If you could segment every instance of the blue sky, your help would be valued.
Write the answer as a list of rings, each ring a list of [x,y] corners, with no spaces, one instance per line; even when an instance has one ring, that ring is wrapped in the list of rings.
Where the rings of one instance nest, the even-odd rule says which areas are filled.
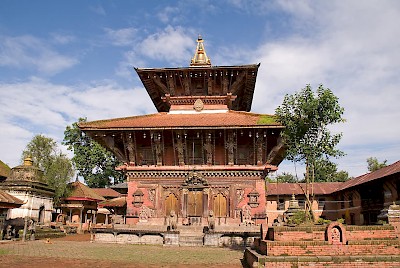
[[[285,94],[291,94],[309,84],[315,88],[322,83],[336,94],[345,110],[346,123],[331,127],[333,132],[344,132],[340,147],[347,155],[336,161],[340,169],[348,171],[353,177],[366,173],[366,158],[373,156],[392,163],[400,159],[400,104],[400,1],[340,1],[238,0],[134,1],[14,1],[2,0],[0,6],[0,159],[11,166],[19,165],[21,152],[35,134],[44,134],[61,143],[65,127],[83,117],[93,120],[152,113],[156,111],[132,67],[169,67],[188,66],[195,49],[197,34],[203,35],[207,53],[213,65],[227,65],[261,63],[252,110],[254,112],[271,114],[282,102]],[[293,171],[295,165],[284,161],[280,171]]]

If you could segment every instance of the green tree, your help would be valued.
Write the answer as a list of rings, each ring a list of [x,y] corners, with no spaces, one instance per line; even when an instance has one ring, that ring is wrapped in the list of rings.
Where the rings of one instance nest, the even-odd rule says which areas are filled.
[[[338,171],[337,168],[337,164],[334,163],[325,158],[315,159],[314,166],[315,174],[314,181],[317,182],[342,182],[348,180],[349,178],[348,172],[344,171]]]
[[[89,187],[98,187],[100,188],[108,186],[113,182],[114,184],[122,182],[124,179],[124,175],[120,172],[114,169],[122,163],[114,156],[114,155],[92,139],[78,128],[78,122],[86,122],[86,118],[79,118],[79,121],[74,123],[70,126],[67,126],[65,131],[63,144],[67,146],[69,150],[73,151],[74,155],[72,160],[80,176],[82,176]]]
[[[65,196],[68,192],[67,184],[74,177],[74,169],[71,160],[66,155],[62,154],[58,147],[56,142],[51,138],[50,138],[40,134],[33,137],[33,138],[27,145],[22,154],[22,160],[29,156],[32,158],[34,165],[41,169],[43,172],[43,179],[49,186],[55,190],[54,202],[58,204],[61,198]]]
[[[297,181],[294,175],[291,174],[286,172],[283,172],[283,173],[277,176],[276,178],[276,182],[295,183],[297,182]]]
[[[282,104],[276,110],[276,114],[279,122],[286,127],[281,134],[284,142],[287,146],[286,159],[297,162],[305,163],[306,167],[306,198],[307,210],[310,211],[311,207],[308,184],[314,182],[315,172],[315,161],[318,159],[342,156],[344,153],[336,148],[343,134],[332,134],[327,126],[344,121],[342,117],[344,110],[340,105],[337,98],[331,90],[320,85],[315,94],[309,84],[305,88],[293,95],[286,95]]]
[[[376,157],[369,157],[368,159],[367,157],[368,170],[369,172],[373,172],[387,166],[387,160],[384,160],[381,164]]]

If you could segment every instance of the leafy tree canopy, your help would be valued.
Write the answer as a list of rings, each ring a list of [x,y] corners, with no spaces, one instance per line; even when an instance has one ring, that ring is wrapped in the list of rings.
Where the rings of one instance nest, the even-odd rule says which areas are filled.
[[[369,157],[367,160],[368,167],[368,171],[371,172],[373,172],[387,166],[387,160],[384,160],[381,164],[376,157]]]
[[[276,182],[295,183],[297,182],[297,181],[295,176],[290,173],[284,172],[283,173],[277,176],[276,178]]]
[[[337,164],[336,164],[332,162],[327,159],[321,158],[322,159],[317,159],[314,163],[315,176],[314,181],[317,182],[343,182],[348,180],[349,176],[347,171],[338,171],[337,168]]]
[[[286,127],[281,133],[283,140],[287,147],[286,158],[289,160],[306,164],[306,183],[310,183],[310,174],[312,183],[314,180],[314,170],[315,161],[324,158],[339,157],[345,154],[336,148],[343,134],[332,134],[328,128],[330,125],[345,121],[342,117],[344,110],[339,104],[338,99],[329,88],[325,88],[320,84],[315,94],[311,87],[312,86],[308,85],[300,91],[292,95],[286,95],[282,104],[275,111],[279,122]],[[309,197],[309,187],[306,187],[306,199],[307,211],[311,212],[311,203]]]
[[[32,158],[34,165],[40,168],[44,172],[43,177],[46,183],[55,190],[54,202],[58,204],[61,198],[68,194],[67,183],[74,177],[74,169],[71,160],[59,150],[57,144],[53,139],[40,134],[33,137],[33,138],[27,145],[22,154],[22,160],[29,156]]]
[[[100,188],[108,186],[112,183],[118,183],[123,182],[124,176],[121,172],[116,171],[115,168],[121,164],[121,163],[114,155],[92,139],[79,129],[78,124],[80,122],[86,122],[86,118],[79,118],[79,121],[74,123],[70,126],[67,126],[65,131],[63,144],[67,146],[69,150],[73,151],[74,155],[72,160],[80,176],[84,178],[86,184],[90,187],[96,187]]]
[[[282,132],[282,138],[287,146],[286,157],[289,160],[306,163],[325,156],[339,157],[345,154],[336,148],[342,136],[341,132],[333,135],[327,127],[335,123],[344,122],[342,116],[344,109],[339,105],[338,98],[333,94],[331,90],[320,85],[315,94],[309,84],[305,88],[293,95],[286,95],[282,104],[276,110],[276,114],[279,122],[283,124],[286,128]]]

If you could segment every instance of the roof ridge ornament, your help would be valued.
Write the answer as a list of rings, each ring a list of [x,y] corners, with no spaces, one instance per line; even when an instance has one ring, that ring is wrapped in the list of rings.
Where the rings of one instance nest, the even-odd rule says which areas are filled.
[[[210,58],[208,58],[206,53],[204,45],[204,41],[201,36],[202,35],[199,35],[197,41],[197,47],[194,56],[191,60],[190,66],[192,66],[197,67],[195,66],[204,67],[211,67],[211,63]]]

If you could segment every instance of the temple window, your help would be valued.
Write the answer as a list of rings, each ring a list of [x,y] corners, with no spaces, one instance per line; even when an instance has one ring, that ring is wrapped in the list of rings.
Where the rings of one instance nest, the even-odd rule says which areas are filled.
[[[277,205],[277,209],[280,210],[285,210],[285,200],[283,198],[279,198],[281,199],[278,199]]]
[[[143,203],[143,196],[144,196],[143,192],[139,189],[137,189],[133,194],[133,200],[132,204],[136,207],[140,207]]]

